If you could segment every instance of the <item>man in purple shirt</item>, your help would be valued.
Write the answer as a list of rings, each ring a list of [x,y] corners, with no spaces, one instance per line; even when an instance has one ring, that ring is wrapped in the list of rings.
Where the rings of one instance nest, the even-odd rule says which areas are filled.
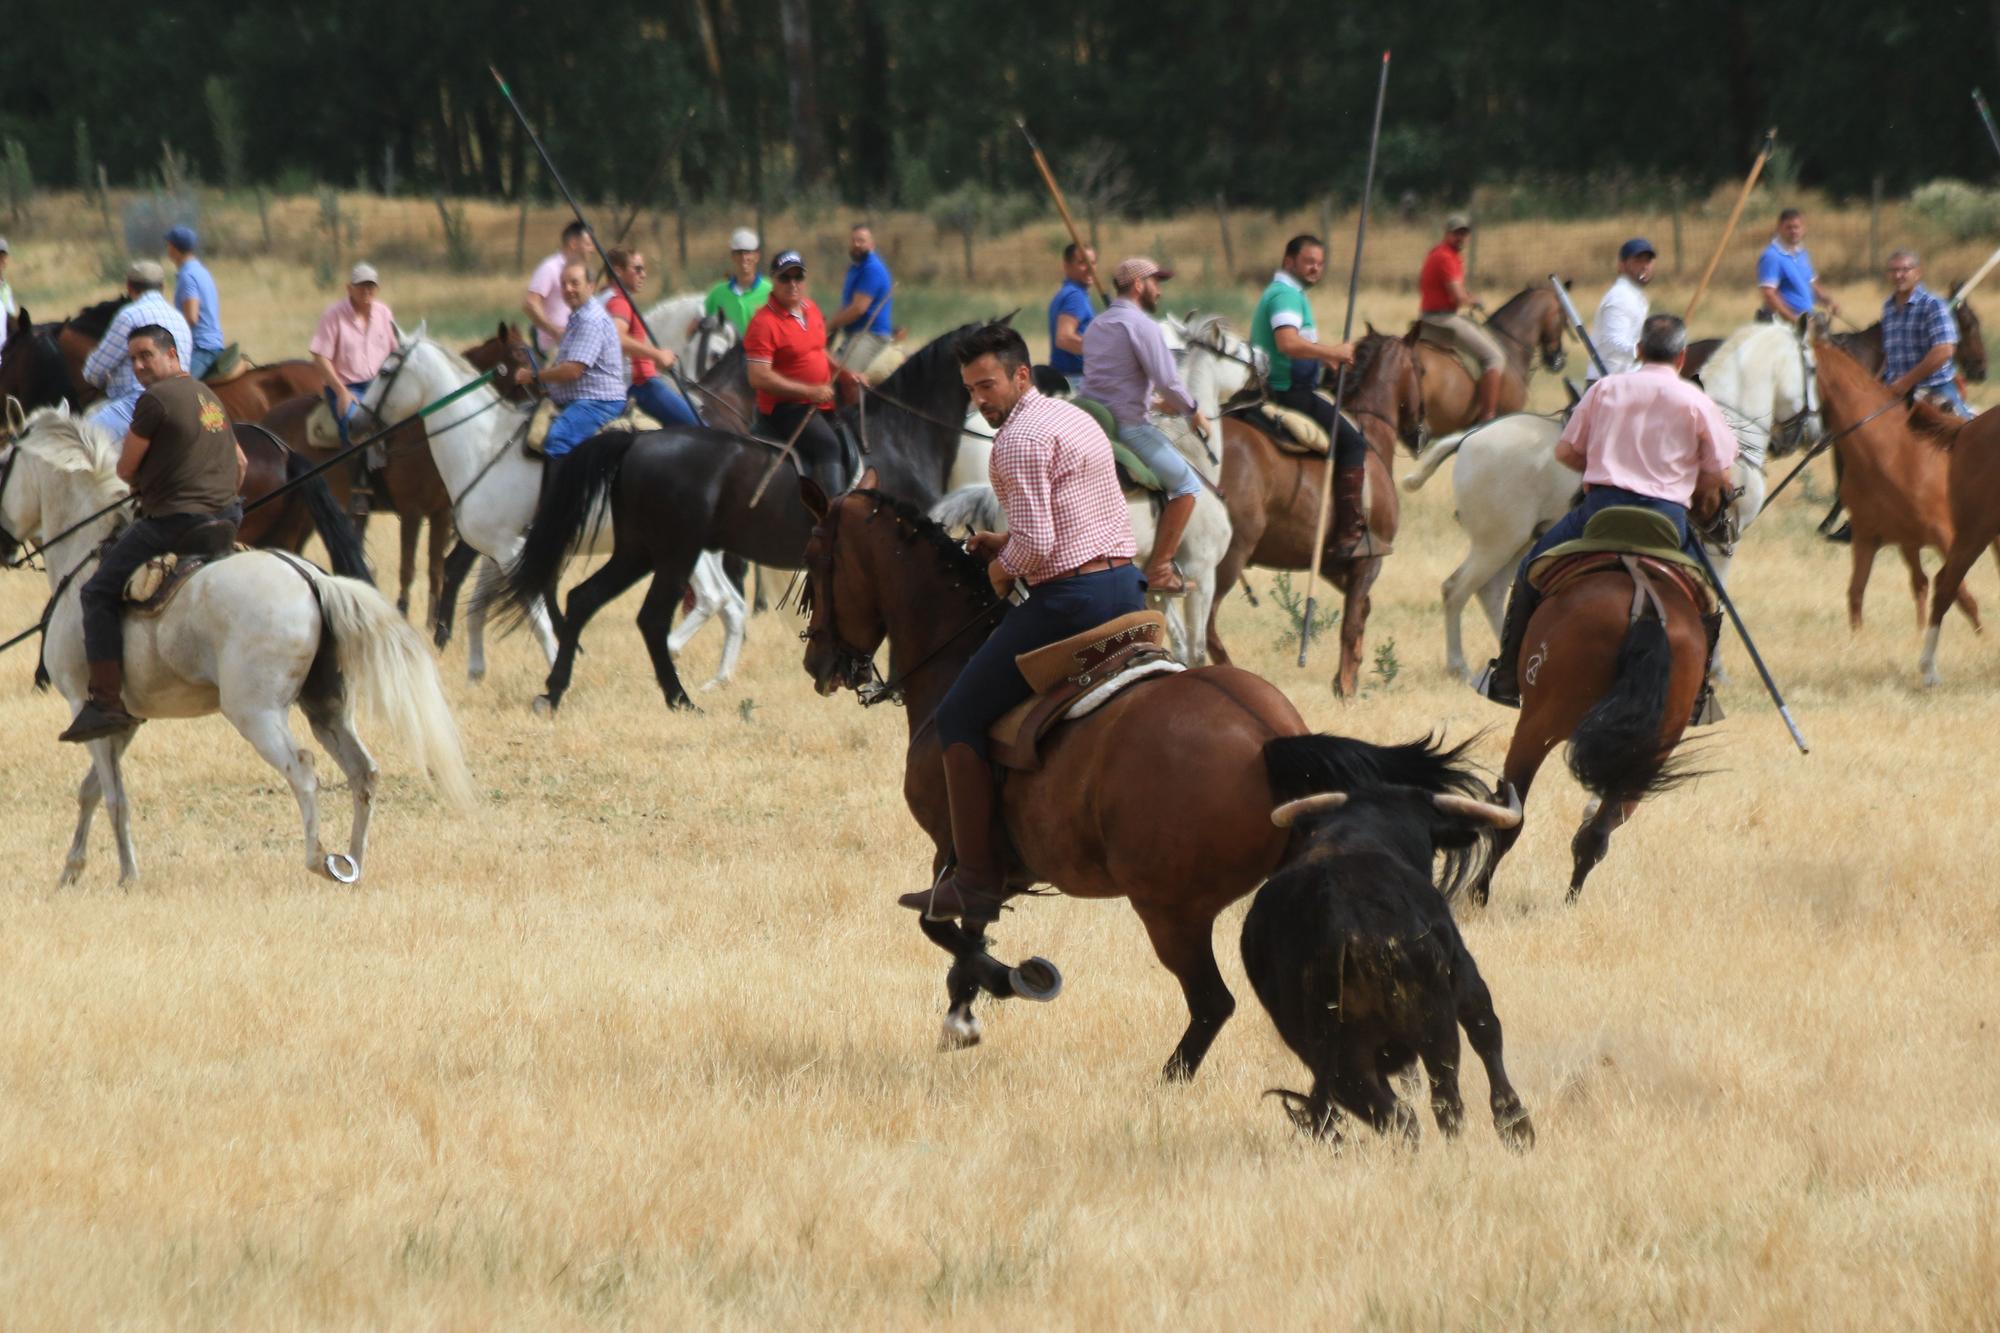
[[[1101,402],[1116,421],[1120,440],[1139,457],[1160,481],[1167,498],[1145,574],[1150,593],[1168,596],[1185,595],[1188,585],[1172,564],[1201,488],[1200,479],[1166,435],[1147,420],[1148,406],[1156,391],[1201,434],[1206,432],[1206,422],[1175,367],[1154,314],[1160,299],[1160,283],[1173,275],[1147,258],[1127,258],[1114,271],[1115,300],[1085,329],[1083,343],[1084,372],[1077,394]]]
[[[550,426],[543,444],[544,457],[555,460],[592,436],[623,411],[626,395],[622,354],[615,325],[602,305],[590,300],[590,287],[584,263],[572,262],[563,270],[561,292],[571,314],[550,364],[537,372],[524,366],[516,371],[516,382],[524,384],[531,378],[539,379],[562,410]]]

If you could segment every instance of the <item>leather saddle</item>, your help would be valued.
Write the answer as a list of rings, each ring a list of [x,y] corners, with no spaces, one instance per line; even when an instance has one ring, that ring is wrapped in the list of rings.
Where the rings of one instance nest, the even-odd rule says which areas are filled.
[[[1326,432],[1313,417],[1306,413],[1268,400],[1254,400],[1226,408],[1223,415],[1238,417],[1268,437],[1282,452],[1323,457],[1329,453],[1330,441]]]
[[[537,401],[530,415],[525,435],[522,440],[522,449],[527,456],[540,460],[543,456],[543,445],[547,434],[560,410],[560,406],[551,399],[544,397]]]
[[[1413,321],[1412,327],[1417,333],[1419,341],[1440,351],[1453,355],[1467,375],[1476,385],[1482,374],[1481,364],[1477,357],[1462,347],[1448,329],[1424,320]]]
[[[1555,546],[1529,564],[1528,582],[1546,598],[1580,577],[1600,572],[1626,571],[1628,558],[1644,574],[1678,588],[1703,615],[1713,614],[1717,606],[1714,590],[1699,564],[1680,549],[1673,523],[1662,515],[1636,506],[1610,506],[1591,517],[1581,538]]]
[[[1005,768],[1030,772],[1040,767],[1040,742],[1064,722],[1087,716],[1116,694],[1148,678],[1184,669],[1165,650],[1165,617],[1153,610],[1126,614],[1086,632],[1018,656],[1015,663],[1036,694],[1007,713],[989,728],[993,761]]]
[[[203,378],[203,382],[211,386],[226,384],[239,378],[250,369],[249,360],[242,356],[239,343],[229,343],[218,355],[216,360]]]
[[[165,610],[190,577],[201,568],[244,548],[236,545],[237,524],[225,519],[211,519],[190,528],[184,533],[173,551],[149,560],[133,572],[124,587],[125,614],[148,618],[157,617]]]

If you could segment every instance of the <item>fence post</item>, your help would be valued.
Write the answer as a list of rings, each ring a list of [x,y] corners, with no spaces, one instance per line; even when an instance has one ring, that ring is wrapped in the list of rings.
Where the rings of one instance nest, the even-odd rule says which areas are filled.
[[[1331,194],[1322,194],[1319,203],[1319,226],[1318,235],[1323,239],[1332,234],[1333,202]]]
[[[683,195],[677,191],[674,206],[679,267],[685,275],[689,270],[686,208]]]
[[[1215,197],[1215,207],[1227,280],[1234,281],[1236,268],[1225,197],[1219,190]]]
[[[523,189],[517,220],[517,232],[514,267],[517,272],[525,270],[525,246],[529,209],[529,201],[526,191]]]
[[[1880,243],[1880,217],[1884,183],[1883,176],[1878,173],[1872,178],[1869,219],[1869,271],[1873,273],[1879,271],[1881,264],[1879,247]]]
[[[120,254],[124,251],[123,239],[113,220],[109,199],[108,173],[101,161],[96,168],[98,188],[98,202],[108,244],[113,254]]]
[[[1677,277],[1681,275],[1683,266],[1683,222],[1684,202],[1682,186],[1677,177],[1671,184],[1672,232],[1672,272]]]
[[[268,254],[272,248],[272,236],[268,208],[269,198],[268,191],[262,186],[257,186],[255,194],[259,217],[263,253]]]

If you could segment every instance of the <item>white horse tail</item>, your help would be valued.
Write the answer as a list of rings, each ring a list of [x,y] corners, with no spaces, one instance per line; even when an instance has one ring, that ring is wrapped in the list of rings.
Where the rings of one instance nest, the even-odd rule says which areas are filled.
[[[340,673],[361,709],[382,721],[421,762],[448,802],[461,809],[473,804],[474,789],[456,725],[442,691],[435,663],[410,625],[374,587],[354,579],[329,575],[314,569],[313,579],[326,630],[333,638]]]
[[[951,491],[932,506],[929,516],[951,533],[979,531],[1005,531],[1007,526],[1005,515],[991,487],[983,484],[972,484]]]
[[[1402,479],[1401,484],[1406,491],[1414,493],[1420,489],[1437,469],[1457,452],[1465,438],[1472,432],[1468,431],[1443,437],[1431,443],[1419,456],[1416,467]]]

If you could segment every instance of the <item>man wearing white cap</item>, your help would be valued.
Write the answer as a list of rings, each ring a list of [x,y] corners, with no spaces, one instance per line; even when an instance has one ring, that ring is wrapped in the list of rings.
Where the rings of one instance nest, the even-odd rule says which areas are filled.
[[[771,298],[772,288],[770,280],[759,271],[760,252],[759,239],[753,230],[738,227],[730,237],[730,272],[707,293],[704,309],[704,316],[719,315],[734,327],[739,338],[747,331],[751,318]]]
[[[133,408],[146,389],[135,377],[127,345],[132,330],[154,324],[170,331],[182,366],[192,361],[193,349],[192,333],[183,315],[163,296],[164,270],[156,261],[140,260],[128,266],[126,288],[130,301],[115,314],[103,338],[85,361],[81,377],[103,390],[106,400],[91,407],[86,416],[122,440],[130,425]]]
[[[326,393],[338,422],[344,424],[351,419],[360,401],[396,344],[394,318],[389,306],[378,300],[379,276],[373,265],[363,262],[352,266],[345,297],[331,304],[322,314],[307,350],[327,385]]]

